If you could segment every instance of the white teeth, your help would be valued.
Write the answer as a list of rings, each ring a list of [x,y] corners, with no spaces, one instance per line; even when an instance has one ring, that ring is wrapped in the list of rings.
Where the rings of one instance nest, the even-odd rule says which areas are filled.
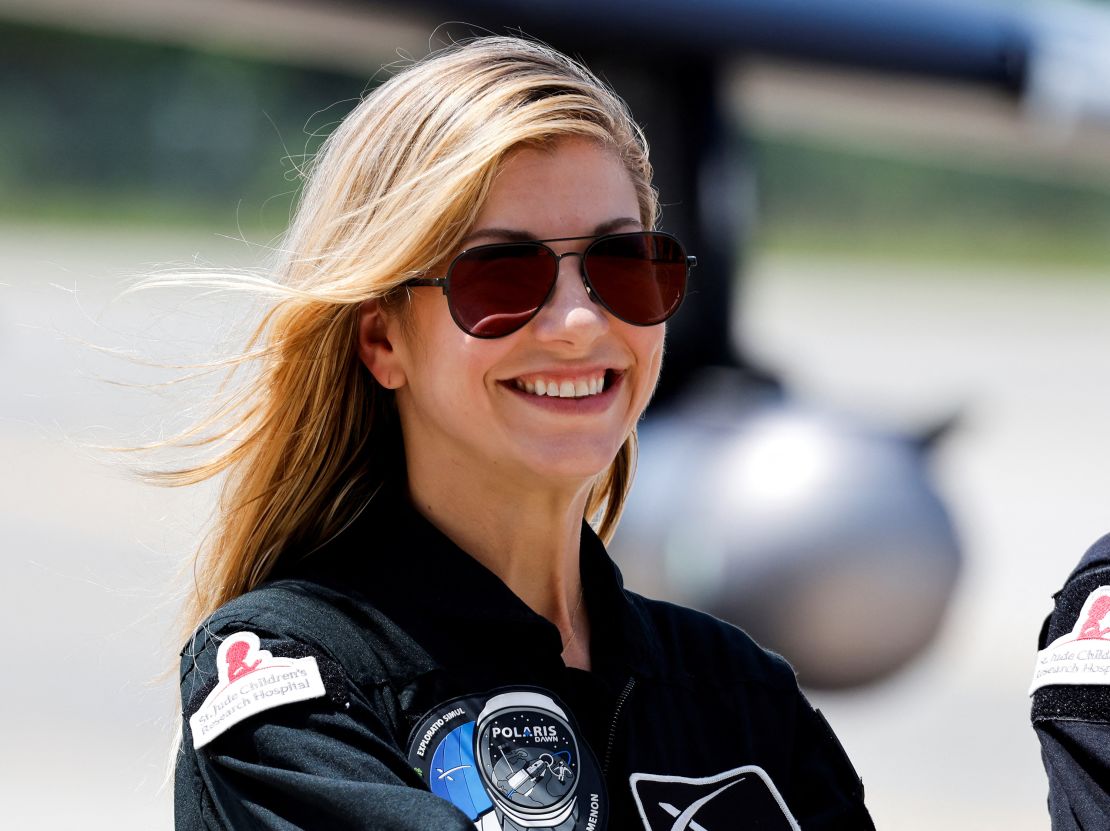
[[[581,398],[602,393],[605,388],[605,376],[604,374],[588,378],[584,377],[559,382],[551,380],[546,381],[542,379],[529,380],[515,379],[514,384],[517,389],[539,396],[543,396],[567,398]]]

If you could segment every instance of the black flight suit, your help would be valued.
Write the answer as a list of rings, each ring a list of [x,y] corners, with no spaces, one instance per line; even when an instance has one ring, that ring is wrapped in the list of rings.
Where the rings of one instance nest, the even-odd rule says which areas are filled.
[[[270,583],[225,605],[200,628],[182,653],[181,683],[184,735],[176,766],[175,809],[177,829],[414,829],[472,831],[479,809],[457,807],[431,790],[462,787],[475,756],[451,766],[416,754],[420,739],[474,745],[481,722],[450,734],[436,714],[458,715],[454,700],[462,696],[488,696],[509,689],[547,703],[540,738],[523,747],[503,725],[505,741],[485,739],[491,796],[518,811],[542,813],[537,793],[550,803],[579,776],[586,783],[570,819],[544,827],[597,829],[684,828],[706,831],[789,828],[788,811],[805,831],[874,830],[863,800],[863,785],[825,719],[806,702],[786,661],[759,648],[741,631],[712,617],[628,592],[598,537],[584,524],[580,565],[591,626],[591,672],[566,667],[558,628],[528,608],[504,583],[423,519],[403,498],[381,494],[341,537],[299,562],[286,561]],[[194,751],[189,720],[217,685],[216,649],[229,635],[250,631],[275,659],[315,658],[328,694],[253,714]],[[539,740],[560,741],[555,723],[576,733],[573,740],[543,748]],[[497,814],[512,829],[510,814]]]

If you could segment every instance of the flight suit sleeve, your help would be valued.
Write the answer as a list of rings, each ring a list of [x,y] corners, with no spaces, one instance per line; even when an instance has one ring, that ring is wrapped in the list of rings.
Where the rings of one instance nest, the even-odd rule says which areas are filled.
[[[473,831],[473,823],[450,803],[429,792],[410,765],[395,736],[397,729],[390,705],[352,682],[333,659],[301,641],[254,628],[260,652],[219,653],[219,643],[250,627],[250,623],[224,625],[219,633],[210,633],[205,648],[183,654],[181,678],[183,734],[176,762],[174,803],[176,829],[282,829],[381,829],[391,831]],[[293,674],[286,668],[280,674],[257,671],[270,661],[290,663],[311,657],[318,668],[325,693],[309,699],[285,701],[237,720],[221,715],[219,705],[231,708],[247,696],[282,695],[281,679]],[[202,747],[195,749],[189,717],[202,710],[226,721]],[[217,655],[232,671],[219,674]]]
[[[798,692],[797,705],[793,782],[798,786],[797,798],[791,803],[800,827],[806,831],[874,831],[875,826],[865,805],[863,784],[839,740],[821,712],[813,708],[803,694]]]
[[[1050,684],[1035,689],[1032,697],[1031,720],[1041,746],[1041,755],[1048,779],[1048,807],[1053,831],[1088,831],[1110,828],[1110,679],[1109,675],[1104,683]],[[1089,601],[1098,599],[1110,585],[1110,536],[1106,536],[1092,547],[1055,598],[1054,609],[1044,623],[1037,648],[1043,650],[1059,638],[1081,637],[1077,630],[1089,628],[1076,643],[1076,654],[1110,671],[1110,622]]]

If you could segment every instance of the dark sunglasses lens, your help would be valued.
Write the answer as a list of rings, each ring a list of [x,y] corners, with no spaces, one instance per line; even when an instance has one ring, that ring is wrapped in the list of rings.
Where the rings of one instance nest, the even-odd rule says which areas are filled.
[[[627,322],[639,325],[653,325],[663,322],[677,310],[685,293],[687,273],[686,254],[680,243],[667,235],[656,233],[638,233],[603,237],[593,244],[587,252],[585,266],[589,280],[600,301],[616,316]]]
[[[481,246],[461,254],[454,261],[450,271],[449,300],[455,320],[467,332],[475,337],[492,338],[507,335],[523,326],[534,316],[545,301],[554,283],[557,271],[552,253],[544,247],[534,244],[510,244]]]

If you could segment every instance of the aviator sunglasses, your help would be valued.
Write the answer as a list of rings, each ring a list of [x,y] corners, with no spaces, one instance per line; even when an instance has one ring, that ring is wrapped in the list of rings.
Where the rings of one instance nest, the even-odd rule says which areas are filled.
[[[582,258],[581,278],[589,297],[620,320],[640,327],[664,323],[678,308],[684,297],[689,270],[696,265],[696,257],[687,255],[680,241],[668,233],[648,231],[480,245],[463,251],[452,260],[444,277],[409,279],[404,285],[442,287],[454,322],[466,333],[476,338],[496,338],[509,335],[527,324],[551,297],[557,281],[560,262],[565,256]],[[584,251],[558,254],[544,243],[574,241],[592,239]]]

